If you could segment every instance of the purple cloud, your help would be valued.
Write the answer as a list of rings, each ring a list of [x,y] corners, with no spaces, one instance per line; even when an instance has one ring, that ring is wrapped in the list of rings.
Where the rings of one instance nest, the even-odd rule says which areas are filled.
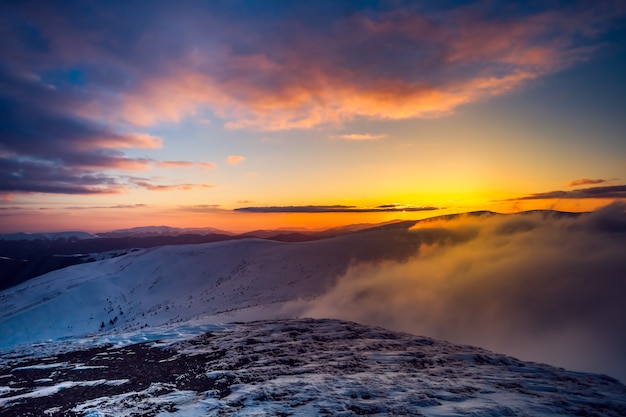
[[[600,179],[595,179],[581,178],[583,179],[578,179],[570,181],[567,185],[571,187],[583,185],[592,185],[604,183],[608,182],[608,180]]]
[[[533,194],[508,200],[506,201],[531,200],[554,199],[619,199],[626,198],[626,185],[618,185],[614,186],[603,186],[586,188],[569,191],[562,191],[560,190]]]

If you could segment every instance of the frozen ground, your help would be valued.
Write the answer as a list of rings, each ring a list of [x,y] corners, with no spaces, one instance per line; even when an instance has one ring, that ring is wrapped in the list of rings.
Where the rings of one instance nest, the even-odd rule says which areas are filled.
[[[38,345],[38,349],[3,355],[0,360],[0,416],[197,416],[201,415],[246,416],[326,415],[331,416],[375,415],[424,416],[626,416],[626,387],[610,377],[572,372],[542,364],[525,362],[484,350],[342,321],[302,319],[257,322],[222,326],[170,326],[100,338],[94,337]]]

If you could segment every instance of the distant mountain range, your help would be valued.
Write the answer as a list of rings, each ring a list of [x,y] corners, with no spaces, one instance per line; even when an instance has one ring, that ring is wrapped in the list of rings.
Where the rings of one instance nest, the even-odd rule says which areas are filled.
[[[166,236],[195,235],[210,235],[214,234],[227,235],[234,235],[234,233],[215,228],[205,227],[207,228],[180,228],[165,226],[143,226],[131,228],[115,230],[110,232],[98,233],[97,236],[103,238],[143,237]]]
[[[24,233],[24,232],[9,234],[0,234],[0,240],[9,241],[27,241],[46,240],[50,241],[59,240],[80,240],[97,238],[98,236],[90,233],[78,231],[69,231],[67,232],[37,233]]]

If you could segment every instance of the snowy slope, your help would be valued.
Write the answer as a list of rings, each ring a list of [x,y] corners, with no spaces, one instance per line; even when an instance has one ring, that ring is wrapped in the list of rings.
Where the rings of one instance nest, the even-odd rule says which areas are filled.
[[[68,352],[66,343],[46,345],[47,352],[34,357],[17,354],[0,356],[0,416],[28,415],[104,417],[167,416],[288,416],[349,416],[366,415],[389,416],[579,416],[616,417],[626,415],[626,387],[609,377],[571,372],[541,364],[526,362],[484,350],[342,321],[308,320],[271,321],[198,329],[209,332],[194,338],[189,337],[190,327],[165,327],[144,333],[139,331],[96,342],[96,338],[73,341],[73,349]],[[132,343],[145,337],[146,343]]]
[[[285,243],[253,239],[229,241],[195,245],[168,246],[136,251],[120,257],[71,267],[41,276],[0,293],[0,347],[8,347],[16,344],[110,330],[126,330],[188,320],[201,315],[220,315],[216,320],[229,320],[246,315],[246,319],[289,317],[280,307],[281,303],[300,298],[311,298],[327,290],[352,263],[365,260],[372,261],[386,257],[401,258],[414,250],[406,239],[406,230],[385,231],[347,235],[325,240],[302,243]]]

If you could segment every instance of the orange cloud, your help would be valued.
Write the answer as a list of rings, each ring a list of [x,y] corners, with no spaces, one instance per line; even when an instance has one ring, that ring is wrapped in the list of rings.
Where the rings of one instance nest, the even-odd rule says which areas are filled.
[[[606,14],[588,10],[569,12],[549,11],[517,18],[489,21],[475,7],[452,14],[442,22],[422,16],[413,10],[398,10],[374,17],[357,15],[336,22],[333,33],[326,33],[292,22],[290,38],[284,41],[257,45],[254,53],[236,54],[228,47],[214,47],[211,60],[221,65],[171,65],[167,76],[146,80],[138,89],[123,94],[121,117],[136,125],[148,126],[161,121],[177,122],[185,117],[195,115],[199,107],[207,107],[224,120],[225,127],[235,129],[279,130],[312,127],[324,124],[337,124],[361,117],[390,120],[439,117],[451,113],[460,105],[507,93],[534,79],[555,72],[586,58],[594,50],[593,46],[580,46],[575,43],[579,37],[593,38],[599,26],[608,19]],[[195,56],[195,62],[210,61]]]
[[[245,159],[245,157],[238,155],[231,155],[227,157],[227,162],[230,164],[234,165],[244,161]]]
[[[152,191],[187,191],[199,188],[213,188],[216,186],[209,184],[169,184],[171,185],[154,184],[141,180],[137,180],[132,182],[142,188]]]
[[[83,150],[89,150],[95,148],[117,149],[124,148],[132,148],[155,149],[161,148],[163,142],[162,138],[148,134],[138,133],[132,133],[128,134],[111,134],[97,138],[93,140],[82,143],[79,142],[75,144],[76,149]]]
[[[160,148],[162,145],[163,140],[159,137],[147,134],[139,133],[133,133],[122,136],[123,140],[110,145],[110,147],[121,148],[149,148],[153,149]]]
[[[82,163],[82,167],[88,169],[111,169],[127,171],[143,171],[151,169],[151,159],[135,158],[130,158],[121,156],[123,157],[114,157],[98,159],[91,161],[87,159]]]
[[[155,163],[159,168],[163,168],[167,169],[172,168],[200,167],[206,170],[213,169],[216,167],[216,164],[211,162],[202,162],[180,161],[159,161]]]
[[[338,138],[351,141],[367,141],[378,140],[383,139],[387,137],[387,135],[383,134],[376,135],[367,133],[365,134],[347,134],[339,135]]]

